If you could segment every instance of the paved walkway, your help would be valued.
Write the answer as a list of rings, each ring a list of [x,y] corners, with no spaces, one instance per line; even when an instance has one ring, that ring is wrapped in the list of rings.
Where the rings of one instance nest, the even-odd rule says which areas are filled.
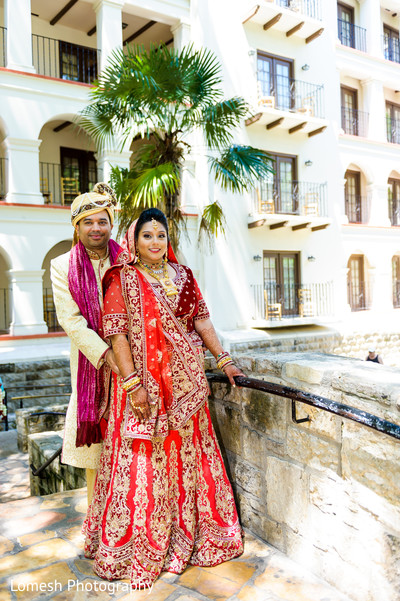
[[[96,577],[92,568],[92,561],[84,558],[81,527],[87,507],[85,489],[58,493],[44,497],[29,497],[28,457],[16,450],[16,434],[0,432],[0,513],[2,517],[0,527],[0,601],[48,600],[61,601],[108,601],[112,599],[127,601],[348,601],[347,598],[299,566],[275,549],[249,533],[245,534],[245,553],[239,558],[213,568],[188,567],[182,575],[163,573],[151,591],[132,592],[127,581],[107,582]]]

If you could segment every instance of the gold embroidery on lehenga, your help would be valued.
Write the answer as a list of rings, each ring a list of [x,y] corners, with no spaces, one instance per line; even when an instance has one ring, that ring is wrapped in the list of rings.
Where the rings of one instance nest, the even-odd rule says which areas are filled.
[[[182,483],[185,494],[181,509],[183,523],[191,536],[194,534],[196,516],[195,511],[196,474],[196,451],[193,442],[193,422],[191,419],[180,431],[182,441],[180,453],[182,465]]]
[[[152,486],[152,490],[154,505],[154,509],[150,519],[150,530],[155,541],[161,548],[166,549],[168,545],[169,537],[169,530],[168,525],[170,521],[170,511],[168,495],[168,485],[167,460],[164,445],[164,439],[156,437],[153,441],[153,449],[151,458],[153,471]]]
[[[149,501],[147,492],[146,453],[146,448],[144,443],[141,442],[137,456],[137,465],[136,469],[137,473],[136,480],[136,489],[134,497],[135,510],[133,518],[133,522],[137,528],[146,526],[146,512]],[[132,445],[131,441],[128,441],[130,445]]]
[[[234,518],[236,513],[230,485],[225,481],[223,465],[219,456],[219,448],[217,448],[215,439],[211,435],[209,431],[209,421],[205,410],[203,407],[199,413],[199,423],[201,434],[201,439],[203,451],[207,457],[209,464],[211,473],[215,486],[215,495],[216,509],[226,523],[231,523]]]

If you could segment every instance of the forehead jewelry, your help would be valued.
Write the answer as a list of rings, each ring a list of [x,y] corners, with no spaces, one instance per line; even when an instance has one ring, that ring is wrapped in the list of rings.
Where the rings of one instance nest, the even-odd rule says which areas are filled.
[[[152,225],[155,231],[156,230],[158,229],[158,223],[153,217],[152,219]]]

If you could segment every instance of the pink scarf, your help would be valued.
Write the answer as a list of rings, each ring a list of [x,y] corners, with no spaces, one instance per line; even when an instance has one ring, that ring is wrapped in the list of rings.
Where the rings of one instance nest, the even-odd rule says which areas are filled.
[[[77,427],[76,448],[101,442],[101,434],[98,422],[98,411],[104,390],[102,369],[97,370],[85,356],[79,350],[77,388]],[[68,279],[69,289],[73,298],[77,304],[82,315],[86,319],[89,328],[102,336],[101,310],[96,279],[92,264],[83,244],[79,241],[71,250],[69,265]],[[109,240],[110,262],[112,266],[121,248],[115,241]]]

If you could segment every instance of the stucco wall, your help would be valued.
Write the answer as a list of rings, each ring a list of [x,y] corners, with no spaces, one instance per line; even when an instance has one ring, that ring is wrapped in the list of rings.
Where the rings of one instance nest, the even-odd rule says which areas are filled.
[[[297,403],[297,417],[310,416],[311,422],[296,424],[291,420],[291,402],[281,397],[244,389],[230,389],[226,384],[213,384],[212,408],[217,429],[238,500],[242,524],[347,594],[356,601],[398,601],[400,597],[400,442],[366,427],[319,410]],[[394,369],[353,359],[310,353],[270,353],[254,351],[240,354],[237,362],[248,375],[315,393],[358,408],[400,424],[400,372]]]

